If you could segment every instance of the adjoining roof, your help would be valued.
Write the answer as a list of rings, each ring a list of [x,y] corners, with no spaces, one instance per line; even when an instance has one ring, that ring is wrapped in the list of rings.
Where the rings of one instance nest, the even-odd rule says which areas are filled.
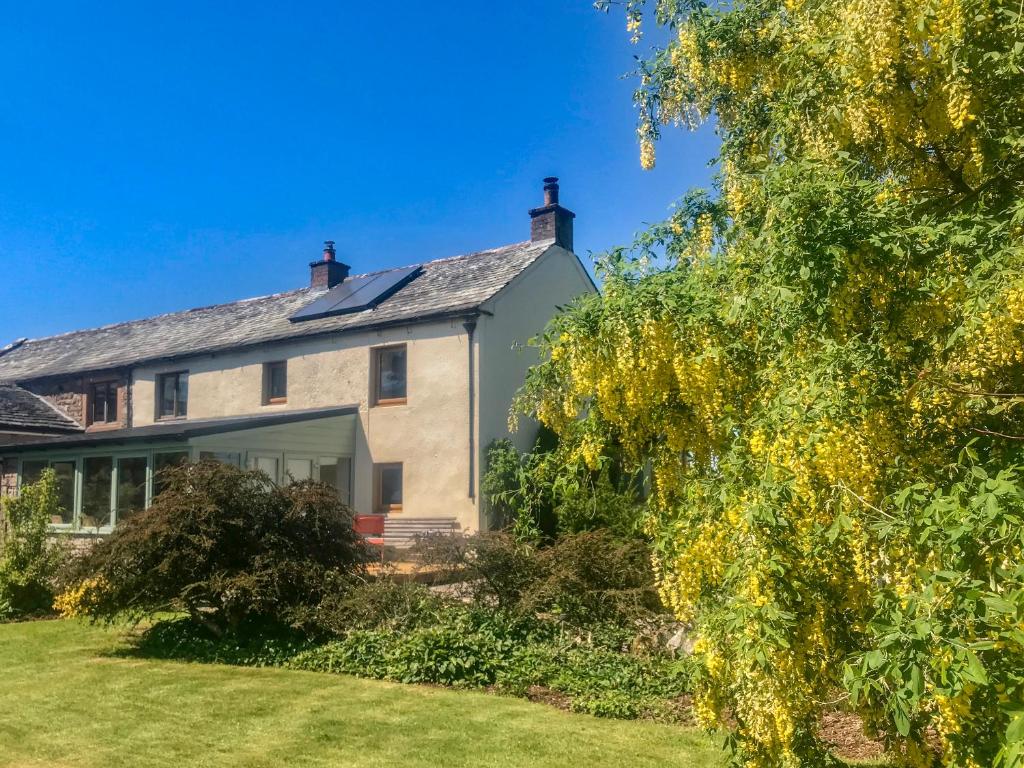
[[[81,432],[83,428],[73,420],[59,411],[42,398],[12,383],[0,382],[0,432],[8,431],[43,434]]]
[[[151,318],[25,341],[0,354],[0,380],[25,381],[44,377],[103,370],[290,339],[444,317],[476,309],[502,289],[554,244],[551,240],[520,243],[486,251],[427,262],[421,274],[377,306],[358,312],[295,323],[288,321],[290,316],[324,294],[324,290],[304,289],[254,299],[156,316]]]
[[[259,414],[215,419],[162,422],[146,426],[89,433],[49,437],[45,438],[7,439],[0,442],[0,451],[11,452],[55,448],[76,448],[159,440],[184,441],[193,437],[281,425],[323,418],[358,414],[358,405],[332,407],[291,411],[270,414]]]

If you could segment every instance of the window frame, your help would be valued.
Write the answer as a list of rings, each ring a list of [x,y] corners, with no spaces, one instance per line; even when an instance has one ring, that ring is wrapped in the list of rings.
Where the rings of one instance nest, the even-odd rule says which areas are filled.
[[[157,374],[155,382],[155,399],[156,421],[163,421],[188,419],[188,387],[187,382],[189,375],[189,370],[178,370]],[[176,377],[174,404],[174,415],[166,415],[162,413],[163,395],[163,384],[166,379],[171,376]],[[180,397],[181,385],[181,379],[184,375],[186,382],[186,394],[183,401]],[[184,413],[179,412],[182,401],[185,405]]]
[[[374,502],[373,506],[376,513],[383,514],[399,513],[403,511],[404,507],[404,466],[403,462],[374,463]],[[400,471],[400,476],[402,497],[403,501],[398,504],[384,504],[382,496],[383,487],[382,486],[383,474],[385,470],[396,468]]]
[[[371,402],[373,406],[389,406],[406,405],[408,401],[408,384],[409,380],[408,371],[408,346],[405,342],[379,346],[371,348]],[[397,398],[381,398],[381,366],[384,353],[402,348],[405,352],[406,367],[405,376],[405,396]]]
[[[277,360],[263,363],[262,405],[275,405],[286,404],[288,400],[288,360]],[[282,368],[284,372],[284,396],[273,396],[271,391],[273,370],[278,367]]]
[[[120,381],[116,379],[98,379],[87,382],[86,403],[86,423],[88,427],[107,428],[120,425]],[[95,409],[97,401],[97,391],[98,387],[102,387],[109,393],[103,398],[104,408],[104,420],[95,419]],[[113,397],[114,416],[110,418],[109,407],[110,402],[109,397],[111,393]]]

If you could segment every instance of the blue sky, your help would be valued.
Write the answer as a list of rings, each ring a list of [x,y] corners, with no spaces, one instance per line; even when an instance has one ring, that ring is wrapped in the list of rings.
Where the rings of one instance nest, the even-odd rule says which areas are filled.
[[[308,261],[318,257],[323,239],[336,239],[339,256],[359,272],[446,256],[528,239],[527,209],[540,203],[542,176],[562,178],[562,202],[576,212],[576,251],[583,255],[629,241],[644,223],[660,219],[687,187],[708,185],[717,141],[712,131],[675,132],[662,143],[656,171],[639,169],[631,97],[635,82],[621,78],[647,46],[630,46],[621,15],[598,13],[588,0],[423,3],[395,1],[384,4],[336,2],[268,3],[5,3],[0,42],[0,343],[300,287],[308,281]]]

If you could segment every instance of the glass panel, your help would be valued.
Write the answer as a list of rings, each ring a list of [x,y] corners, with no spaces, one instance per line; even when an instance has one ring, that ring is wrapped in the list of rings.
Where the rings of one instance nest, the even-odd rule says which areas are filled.
[[[188,373],[177,374],[177,406],[176,415],[180,417],[187,417],[188,387]]]
[[[108,423],[117,421],[117,384],[109,383],[106,390],[106,420]]]
[[[147,458],[143,457],[118,458],[117,511],[116,521],[120,522],[132,514],[145,509]]]
[[[336,487],[342,500],[348,505],[352,505],[351,482],[352,475],[351,468],[351,458],[340,458],[337,464],[337,474]]]
[[[160,386],[160,396],[159,415],[162,417],[172,417],[175,413],[175,401],[176,377],[173,375],[164,375],[159,378]]]
[[[113,458],[109,457],[88,457],[84,459],[83,478],[83,490],[81,520],[81,528],[100,528],[110,524],[111,502],[111,491],[113,471]]]
[[[406,398],[406,347],[401,347],[378,350],[379,367],[378,372],[378,400],[401,399]]]
[[[106,384],[94,384],[92,391],[92,423],[101,423],[106,422]]]
[[[351,458],[319,457],[319,471],[318,480],[335,488],[341,500],[347,505],[351,505]]]
[[[313,462],[308,459],[300,459],[288,458],[286,461],[286,471],[292,481],[301,481],[311,479],[313,475]]]
[[[62,509],[61,516],[52,518],[51,522],[55,524],[72,524],[74,515],[75,479],[75,471],[76,465],[74,461],[60,461],[51,463],[57,477],[59,502]]]
[[[255,462],[255,468],[267,474],[273,482],[278,483],[278,472],[279,460],[275,457],[257,456]]]
[[[380,506],[385,509],[401,507],[402,503],[402,465],[387,465],[380,468],[379,473]]]
[[[190,455],[186,450],[181,452],[174,452],[158,453],[154,455],[154,467],[153,496],[155,497],[166,487],[166,483],[162,475],[163,471],[171,467],[178,466],[189,461]]]
[[[203,451],[200,454],[200,460],[213,460],[239,467],[241,466],[241,453],[237,452]]]
[[[269,363],[268,374],[268,397],[273,399],[286,398],[287,394],[287,370],[286,363]]]
[[[25,486],[36,482],[40,479],[42,472],[48,467],[49,462],[45,460],[23,460],[21,466],[21,486]]]

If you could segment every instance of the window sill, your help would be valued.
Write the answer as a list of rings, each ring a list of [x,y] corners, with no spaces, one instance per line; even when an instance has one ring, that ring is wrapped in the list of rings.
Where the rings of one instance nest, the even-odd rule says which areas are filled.
[[[157,422],[168,422],[185,421],[189,418],[186,416],[157,416],[155,420]]]
[[[92,423],[87,426],[85,432],[91,432],[109,431],[113,430],[122,429],[125,427],[119,422],[103,422],[99,423]]]
[[[286,397],[282,398],[269,398],[265,400],[263,404],[264,406],[277,405],[282,405],[287,404],[288,401]]]
[[[394,505],[386,508],[378,508],[375,514],[380,515],[386,515],[394,513],[402,513],[402,505]]]
[[[388,399],[379,399],[374,402],[374,407],[385,407],[405,405],[407,404],[407,398],[392,398]]]

